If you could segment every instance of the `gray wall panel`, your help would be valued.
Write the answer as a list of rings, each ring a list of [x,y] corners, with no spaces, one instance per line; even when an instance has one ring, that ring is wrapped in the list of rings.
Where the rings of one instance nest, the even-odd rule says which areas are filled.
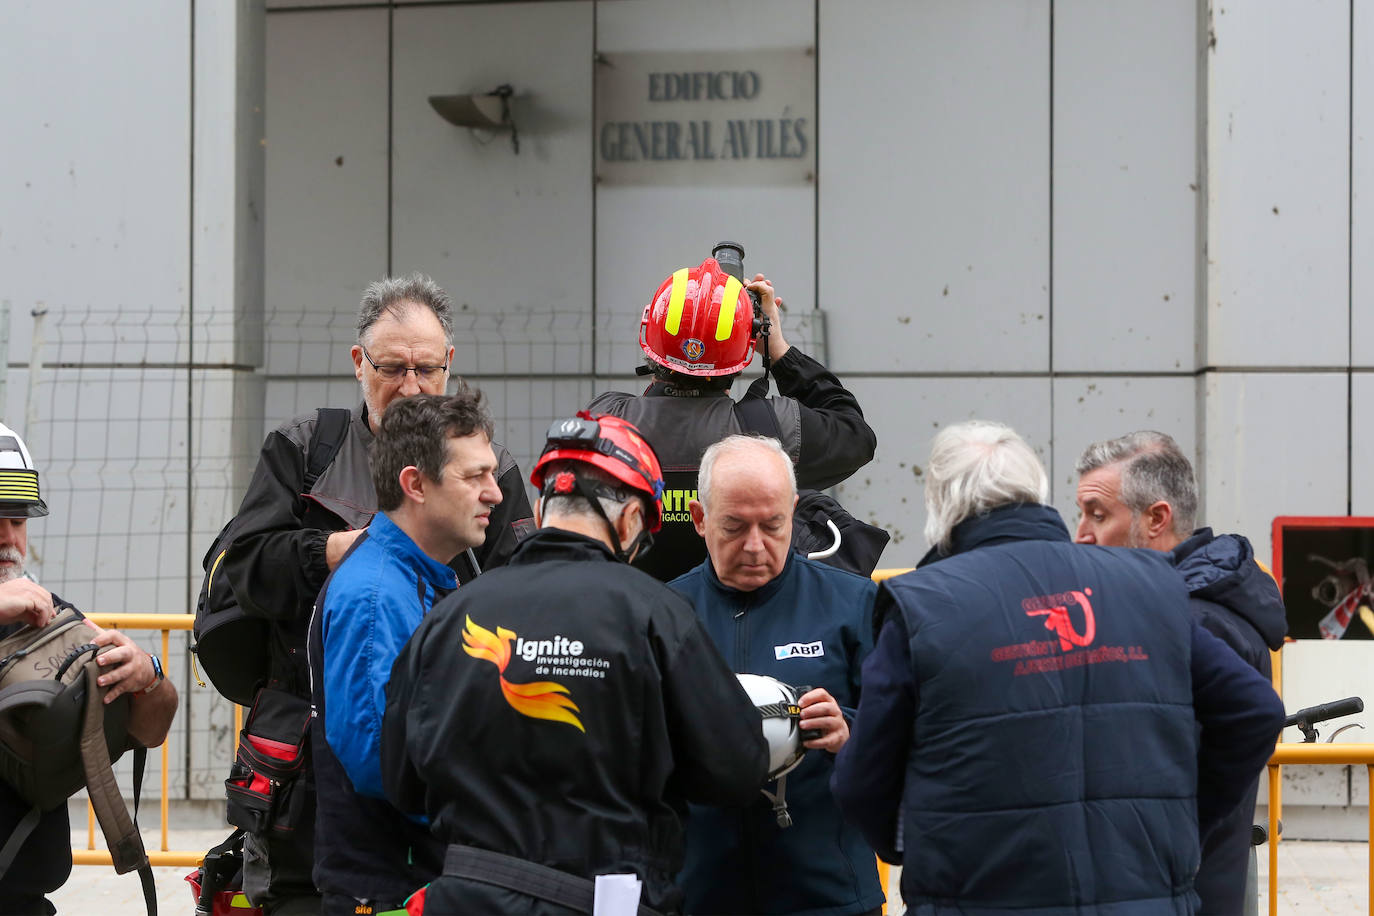
[[[130,308],[134,327],[149,312],[176,317],[186,309],[189,263],[190,5],[180,0],[159,0],[128,6],[93,3],[18,2],[6,4],[3,15],[4,53],[0,53],[0,83],[9,88],[0,104],[7,137],[0,186],[0,294],[19,316],[42,304],[55,315],[101,310],[120,323],[118,310]],[[26,361],[30,350],[28,321],[13,322],[9,358]],[[157,347],[153,359],[164,362],[186,357],[185,342],[173,339]],[[81,358],[109,361],[114,348],[92,343],[82,349]]]
[[[621,373],[643,361],[637,338],[642,310],[660,284],[677,268],[699,264],[717,241],[728,239],[744,244],[746,273],[765,272],[793,313],[817,307],[841,309],[841,303],[817,302],[815,286],[815,185],[779,187],[717,186],[598,186],[596,200],[596,304],[599,331],[596,368],[599,375]],[[746,51],[759,47],[794,48],[814,46],[814,6],[811,0],[773,0],[745,3],[734,0],[711,0],[689,4],[663,0],[612,1],[597,6],[597,51],[602,53],[687,50]],[[728,23],[730,27],[701,32],[704,22]]]
[[[289,375],[352,371],[346,354],[362,288],[387,271],[387,145],[388,13],[382,9],[267,16],[267,192],[265,249],[267,326],[266,367],[270,373]]]
[[[1358,373],[1352,377],[1351,406],[1351,459],[1353,470],[1350,489],[1351,511],[1354,515],[1374,516],[1374,472],[1370,472],[1370,456],[1374,456],[1374,374]]]
[[[1189,371],[1194,368],[1198,255],[1197,67],[1198,19],[1195,2],[1144,0],[1103,4],[1094,0],[1060,0],[1055,4],[1053,217],[1054,369],[1061,371]]]
[[[855,15],[853,4],[823,0],[820,9],[820,303],[837,314],[831,325],[835,369],[901,371],[1042,371],[1048,368],[1049,262],[1049,0],[974,4],[953,0],[917,4],[896,0],[866,4],[864,15]],[[900,54],[876,50],[883,41],[901,47]]]
[[[1217,530],[1243,534],[1252,541],[1261,557],[1270,555],[1271,521],[1278,515],[1340,515],[1346,512],[1347,451],[1346,420],[1346,377],[1342,374],[1258,373],[1207,373],[1202,380],[1205,416],[1200,522]]]
[[[393,272],[424,270],[448,290],[460,312],[509,316],[507,342],[549,342],[550,334],[542,325],[521,325],[521,315],[556,313],[591,314],[591,58],[593,20],[591,2],[400,8],[396,11],[393,107]],[[427,101],[428,96],[489,91],[503,82],[514,85],[513,116],[520,131],[520,153],[515,155],[508,135],[456,127],[441,119]],[[555,368],[516,345],[503,354],[501,371],[589,371],[589,353],[559,350]],[[519,36],[519,42],[501,41],[502,36]],[[471,371],[465,359],[458,368]]]
[[[1353,58],[1351,77],[1352,89],[1350,123],[1352,149],[1350,201],[1351,242],[1350,357],[1355,366],[1374,367],[1374,64],[1366,50],[1374,47],[1374,10],[1363,4],[1353,4],[1353,46],[1361,50]]]
[[[1313,0],[1299,4],[1268,0],[1227,5],[1211,17],[1215,43],[1209,58],[1208,165],[1209,198],[1207,336],[1206,366],[1342,366],[1347,364],[1349,194],[1350,4],[1341,0]]]

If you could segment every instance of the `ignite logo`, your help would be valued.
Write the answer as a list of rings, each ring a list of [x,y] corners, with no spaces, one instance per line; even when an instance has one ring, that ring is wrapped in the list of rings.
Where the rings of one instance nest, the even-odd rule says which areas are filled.
[[[1022,601],[1022,608],[1028,616],[1047,616],[1043,626],[1058,635],[1061,650],[1067,652],[1076,647],[1085,647],[1092,644],[1096,636],[1095,617],[1089,598],[1092,593],[1090,587],[1079,591],[1075,590],[1065,593],[1027,598]],[[1083,630],[1081,634],[1076,630],[1069,608],[1076,604],[1081,610],[1083,621]]]
[[[577,715],[580,710],[570,697],[567,688],[555,682],[548,681],[514,684],[505,679],[504,673],[512,657],[511,643],[516,639],[516,633],[499,625],[494,633],[478,625],[468,615],[463,636],[465,652],[472,657],[489,661],[497,666],[500,686],[506,702],[519,713],[525,716],[570,724],[585,733],[585,729]],[[569,650],[576,647],[575,655],[581,655],[582,643],[565,641]]]

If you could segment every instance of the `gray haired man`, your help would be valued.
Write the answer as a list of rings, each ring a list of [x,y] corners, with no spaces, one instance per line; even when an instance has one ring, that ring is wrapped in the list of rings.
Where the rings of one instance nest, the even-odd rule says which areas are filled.
[[[1080,543],[1148,548],[1167,553],[1188,587],[1194,617],[1260,673],[1271,677],[1271,651],[1281,648],[1286,630],[1285,610],[1275,580],[1256,562],[1251,544],[1242,535],[1214,535],[1210,528],[1195,528],[1198,494],[1192,466],[1173,438],[1161,432],[1144,430],[1089,445],[1077,463],[1079,478],[1077,500],[1081,514],[1076,538]],[[1204,842],[1196,887],[1202,900],[1201,913],[1229,914],[1242,912],[1248,880],[1255,880],[1249,841],[1256,793],[1253,786],[1244,800]]]
[[[1107,913],[1123,916],[1194,913],[1199,836],[1239,803],[1268,758],[1283,721],[1283,707],[1269,684],[1192,618],[1184,585],[1157,553],[1074,546],[1059,514],[1044,503],[1049,486],[1043,468],[1026,442],[1002,424],[970,422],[947,427],[936,436],[926,470],[927,536],[933,547],[915,571],[883,582],[874,608],[881,634],[863,669],[863,694],[849,740],[839,754],[830,786],[846,817],[858,825],[882,859],[903,864],[902,894],[910,910],[923,913],[1036,914]]]
[[[351,356],[354,373],[361,386],[361,402],[345,415],[336,432],[323,434],[344,412],[317,410],[288,421],[269,434],[235,521],[233,538],[218,567],[245,614],[266,620],[271,662],[261,685],[273,688],[259,697],[298,699],[308,711],[310,689],[305,643],[310,612],[325,580],[372,519],[378,506],[367,454],[384,412],[395,400],[420,393],[442,394],[447,387],[453,354],[451,302],[447,294],[427,276],[416,274],[373,282],[363,293]],[[314,813],[313,777],[305,773],[284,797],[294,799],[271,816],[291,821],[245,839],[244,888],[251,901],[273,913],[319,912],[319,897],[311,880]],[[496,478],[503,498],[493,509],[482,545],[451,560],[461,582],[470,581],[481,569],[504,564],[520,538],[535,528],[520,470],[504,447],[492,442],[497,462]],[[312,481],[306,480],[311,454],[332,440],[337,450],[330,464]],[[207,557],[207,568],[219,558]]]

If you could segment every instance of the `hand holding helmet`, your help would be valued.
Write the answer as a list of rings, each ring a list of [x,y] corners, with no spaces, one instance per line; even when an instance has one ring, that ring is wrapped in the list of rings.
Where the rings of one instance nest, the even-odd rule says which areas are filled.
[[[805,748],[823,750],[833,754],[838,753],[849,738],[849,727],[834,697],[825,688],[814,688],[800,697],[798,704],[801,708],[800,725]]]

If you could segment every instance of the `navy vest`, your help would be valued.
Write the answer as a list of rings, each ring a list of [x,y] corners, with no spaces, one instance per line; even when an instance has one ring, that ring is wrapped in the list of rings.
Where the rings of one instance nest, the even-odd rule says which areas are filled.
[[[913,913],[935,913],[954,900],[967,912],[1160,914],[1193,912],[1192,886],[1199,859],[1195,798],[1197,747],[1191,691],[1191,619],[1186,588],[1159,552],[1074,545],[1053,508],[1012,505],[956,528],[953,554],[885,584],[908,628],[918,699],[913,753],[908,761],[903,802],[904,896]]]

